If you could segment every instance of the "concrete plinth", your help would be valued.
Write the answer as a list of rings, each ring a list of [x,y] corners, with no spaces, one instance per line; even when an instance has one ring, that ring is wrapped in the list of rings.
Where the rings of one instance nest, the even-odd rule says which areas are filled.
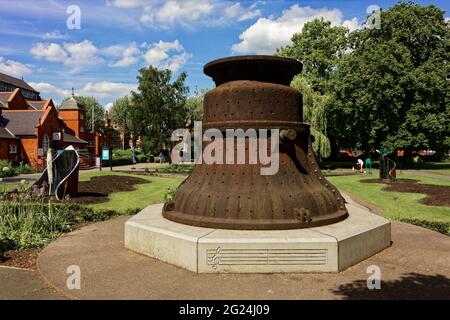
[[[162,216],[162,204],[155,204],[148,207],[127,221],[125,225],[125,247],[132,250],[168,263],[176,265],[197,273],[215,273],[219,272],[238,273],[316,272],[338,272],[373,255],[391,245],[390,222],[385,218],[378,216],[359,206],[347,203],[349,217],[343,221],[330,225],[305,229],[265,231],[228,230],[204,228],[180,224],[166,219]]]

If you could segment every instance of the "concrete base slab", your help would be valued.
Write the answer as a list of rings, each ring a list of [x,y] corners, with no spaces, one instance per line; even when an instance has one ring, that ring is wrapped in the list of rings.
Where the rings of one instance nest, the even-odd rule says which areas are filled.
[[[197,273],[272,273],[295,272],[338,272],[369,257],[391,245],[391,230],[389,220],[374,214],[362,207],[348,202],[347,207],[350,216],[343,221],[330,225],[306,229],[263,231],[229,230],[204,228],[180,224],[166,219],[162,215],[162,204],[151,205],[130,219],[125,224],[125,247],[132,250],[168,263],[176,265]]]

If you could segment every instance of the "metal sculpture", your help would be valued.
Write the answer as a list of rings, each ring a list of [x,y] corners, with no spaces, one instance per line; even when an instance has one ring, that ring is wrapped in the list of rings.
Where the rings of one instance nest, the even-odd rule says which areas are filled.
[[[56,156],[44,170],[39,178],[34,184],[40,187],[44,186],[46,184],[49,188],[49,195],[54,195],[59,200],[63,200],[67,195],[72,197],[76,195],[78,191],[78,182],[80,158],[76,149],[71,146],[69,146]]]
[[[302,66],[297,60],[271,56],[242,56],[216,60],[205,65],[204,72],[214,80],[217,87],[207,93],[204,100],[203,130],[214,128],[224,131],[228,129],[280,129],[279,157],[279,171],[273,175],[260,175],[260,169],[264,166],[260,160],[255,164],[196,164],[190,176],[183,182],[170,201],[163,206],[163,217],[184,224],[214,228],[259,230],[257,229],[289,229],[311,227],[334,223],[344,219],[348,216],[343,198],[335,187],[328,182],[321,173],[311,145],[313,141],[308,124],[303,123],[302,96],[300,92],[289,86],[293,77],[301,72]],[[270,137],[258,136],[258,142],[265,142],[270,150]],[[203,142],[203,150],[212,142]],[[245,140],[245,147],[248,152],[249,141]]]

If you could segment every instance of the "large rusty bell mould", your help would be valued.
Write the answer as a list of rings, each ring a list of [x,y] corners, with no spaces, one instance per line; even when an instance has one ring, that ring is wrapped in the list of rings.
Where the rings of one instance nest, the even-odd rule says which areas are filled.
[[[296,60],[272,56],[239,56],[215,60],[205,65],[204,73],[213,78],[217,87],[207,93],[204,100],[203,132],[209,128],[216,128],[224,132],[228,129],[280,129],[279,170],[275,175],[260,175],[260,168],[264,166],[258,159],[257,164],[196,164],[191,174],[180,186],[171,200],[164,205],[163,217],[184,224],[211,228],[260,230],[305,228],[335,223],[348,217],[343,197],[336,188],[327,181],[321,173],[311,146],[312,138],[308,124],[303,123],[302,96],[300,92],[289,86],[293,77],[301,72],[302,64]],[[271,138],[258,136],[257,140]],[[210,142],[203,142],[203,149]]]

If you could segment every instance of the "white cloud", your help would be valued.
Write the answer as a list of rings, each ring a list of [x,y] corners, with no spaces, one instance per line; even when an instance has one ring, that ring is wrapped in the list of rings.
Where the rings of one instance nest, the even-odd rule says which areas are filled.
[[[359,19],[355,17],[350,20],[346,20],[342,23],[342,27],[343,26],[347,27],[350,31],[353,31],[357,29],[361,28],[361,26],[358,20]]]
[[[156,25],[161,28],[167,28],[172,26],[176,23],[180,23],[186,27],[190,27],[190,23],[198,20],[211,13],[212,13],[214,6],[210,0],[170,0],[165,2],[160,6],[155,6],[149,5],[144,8],[145,13],[141,16],[140,20],[143,24],[155,26]]]
[[[85,40],[78,43],[65,43],[62,45],[55,43],[46,44],[44,43],[39,43],[32,47],[30,51],[36,58],[44,59],[53,62],[61,62],[74,68],[70,72],[74,74],[80,72],[85,67],[97,65],[107,61],[109,67],[127,67],[137,63],[142,59],[149,65],[162,69],[168,69],[175,72],[193,55],[186,52],[178,40],[171,42],[160,41],[152,44],[143,43],[139,45],[135,43],[127,44],[118,44],[103,48],[97,48],[91,41]]]
[[[71,90],[63,89],[56,87],[53,85],[48,83],[42,82],[29,82],[30,86],[41,93],[45,93],[51,95],[55,94],[56,95],[63,98],[66,97],[70,96],[71,92]]]
[[[58,30],[55,31],[49,32],[48,32],[42,35],[41,36],[42,39],[47,40],[63,40],[68,39],[68,36],[64,34],[60,34],[62,33]]]
[[[117,59],[117,58],[121,58],[114,62],[109,64],[109,66],[114,67],[126,67],[135,64],[139,61],[139,56],[141,55],[141,51],[135,43],[133,43],[127,46],[123,45],[115,45],[102,49],[102,53],[103,53]]]
[[[281,16],[277,18],[261,18],[247,29],[239,36],[240,42],[232,45],[232,52],[240,54],[273,54],[277,48],[290,44],[290,39],[294,33],[300,32],[306,22],[319,18],[331,21],[332,25],[345,25],[349,27],[356,27],[359,21],[355,18],[349,21],[342,21],[342,12],[338,9],[300,7],[297,3],[288,9],[283,11]]]
[[[168,29],[178,25],[188,29],[193,29],[197,26],[210,27],[225,26],[232,22],[252,19],[261,15],[261,11],[256,7],[265,3],[262,1],[257,1],[246,7],[241,5],[241,3],[227,0],[159,0],[108,0],[107,5],[130,10],[135,13],[139,10],[141,11],[139,20],[141,24],[155,28],[162,29]]]
[[[30,51],[32,55],[39,58],[43,58],[49,61],[55,62],[56,61],[62,62],[66,60],[68,56],[67,52],[62,48],[59,44],[53,43],[47,45],[43,43],[39,43],[32,47]]]
[[[83,41],[78,43],[68,43],[63,45],[69,55],[68,59],[66,59],[65,64],[79,66],[90,65],[94,65],[102,63],[104,59],[102,59],[96,55],[98,50],[92,43],[92,42],[88,40]]]
[[[178,40],[171,42],[160,41],[151,45],[147,52],[143,56],[146,63],[160,69],[168,69],[174,72],[176,72],[192,55],[184,51],[183,47]],[[177,54],[169,55],[174,52]]]
[[[252,10],[248,10],[242,7],[240,3],[238,2],[226,7],[224,11],[226,16],[232,19],[236,19],[238,21],[243,21],[255,18],[261,16],[261,11],[258,9]],[[255,8],[256,3],[255,3],[249,8],[251,9]]]
[[[151,4],[157,1],[153,0],[110,0],[106,2],[108,6],[112,6],[120,8],[135,8]]]
[[[30,68],[26,65],[20,62],[11,60],[6,60],[2,57],[0,55],[0,72],[14,77],[19,78],[26,75],[31,73],[32,72]]]
[[[109,112],[113,105],[113,102],[108,102],[110,103],[107,103],[104,107],[105,110]]]
[[[93,96],[96,98],[104,99],[106,98],[115,99],[123,96],[129,94],[132,90],[137,91],[137,84],[125,83],[117,82],[101,81],[103,82],[90,82],[80,88],[75,88],[76,94],[82,96]],[[50,95],[56,95],[62,98],[69,97],[71,94],[71,90],[57,87],[49,83],[43,82],[30,82],[30,85],[38,91]]]
[[[97,82],[95,83],[91,82],[87,83],[84,87],[76,91],[78,95],[86,95],[90,96],[91,95],[98,98],[118,98],[128,94],[133,90],[137,90],[137,84],[124,83],[104,81],[102,82]]]
[[[45,44],[43,43],[39,43],[32,47],[30,51],[35,57],[45,59],[52,62],[62,62],[67,65],[71,65],[79,68],[88,65],[96,65],[102,63],[103,59],[97,55],[98,49],[89,40],[85,40],[78,43],[66,43],[62,46],[56,43]]]

